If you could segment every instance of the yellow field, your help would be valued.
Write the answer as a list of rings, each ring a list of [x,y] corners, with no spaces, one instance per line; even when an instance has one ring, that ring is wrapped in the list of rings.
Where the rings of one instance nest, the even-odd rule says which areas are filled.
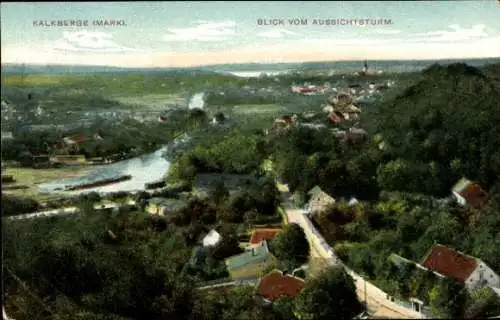
[[[16,86],[21,86],[25,85],[30,86],[35,85],[58,84],[63,82],[67,77],[59,75],[9,75],[7,76],[2,76],[1,80],[2,84]]]
[[[250,104],[246,105],[239,105],[232,107],[232,111],[238,114],[242,114],[246,115],[251,114],[276,114],[280,113],[281,109],[282,108],[278,105],[274,104],[265,104],[259,105]]]
[[[132,96],[118,95],[110,97],[113,100],[123,104],[130,105],[144,106],[157,105],[173,104],[184,105],[186,102],[186,96],[182,93],[177,93],[173,94],[147,94],[136,96],[137,95]]]
[[[27,197],[32,197],[37,200],[46,200],[55,196],[54,195],[40,194],[37,185],[54,180],[75,177],[96,169],[96,167],[91,167],[87,168],[71,168],[49,169],[16,168],[7,168],[3,170],[3,174],[8,175],[12,175],[16,182],[8,185],[24,185],[29,187],[28,189],[8,190],[3,191],[4,194]]]

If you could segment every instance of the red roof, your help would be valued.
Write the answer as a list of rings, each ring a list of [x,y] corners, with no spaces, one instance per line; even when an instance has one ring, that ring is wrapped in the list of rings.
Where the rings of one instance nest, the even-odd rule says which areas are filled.
[[[488,197],[487,193],[484,191],[482,189],[478,184],[474,183],[469,183],[460,193],[460,194],[467,202],[467,203],[476,208],[480,207],[487,201]]]
[[[337,112],[334,112],[330,113],[330,114],[328,118],[330,122],[336,124],[341,122],[343,117],[341,118],[335,113]]]
[[[477,265],[476,259],[442,245],[436,244],[438,245],[434,245],[424,262],[423,266],[439,273],[446,277],[453,278],[461,283],[465,282],[475,269],[476,269]]]
[[[289,275],[283,275],[281,271],[275,270],[265,276],[261,278],[256,290],[256,294],[261,296],[271,301],[275,300],[282,296],[286,296],[295,297],[301,292],[304,287],[305,283],[302,279]]]
[[[261,241],[266,240],[271,240],[282,230],[280,229],[256,229],[253,233],[251,237],[250,242],[252,244],[259,244]]]
[[[303,88],[299,88],[299,91],[302,93],[315,92],[318,90],[314,87],[301,87]]]
[[[88,139],[86,136],[76,136],[71,139],[78,143],[85,141]]]

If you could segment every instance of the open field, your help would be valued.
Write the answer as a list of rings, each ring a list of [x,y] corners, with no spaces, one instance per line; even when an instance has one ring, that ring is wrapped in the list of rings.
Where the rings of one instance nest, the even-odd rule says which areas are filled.
[[[279,105],[275,104],[271,104],[255,105],[250,104],[248,105],[238,105],[234,106],[230,109],[232,113],[240,115],[267,115],[272,114],[274,115],[279,114],[285,109]]]
[[[75,167],[71,168],[49,169],[16,168],[7,168],[3,170],[3,174],[12,175],[16,182],[8,185],[25,185],[29,187],[28,189],[8,190],[3,191],[3,194],[26,197],[31,197],[37,200],[47,200],[56,197],[56,194],[43,194],[39,192],[37,185],[43,183],[56,180],[75,177],[86,173],[97,168],[96,166],[88,167],[79,168]]]
[[[11,75],[7,76],[1,76],[1,83],[5,85],[12,86],[30,86],[54,84],[58,84],[63,83],[68,80],[72,78],[72,77],[57,75]]]
[[[51,91],[71,88],[84,89],[89,92],[95,93],[100,91],[108,96],[132,96],[146,94],[160,94],[194,91],[202,90],[208,86],[242,85],[245,80],[232,76],[218,74],[214,73],[206,74],[194,74],[187,72],[174,73],[176,72],[154,73],[147,74],[140,72],[135,73],[114,73],[87,75],[3,75],[1,78],[2,85],[21,88],[30,87],[33,89],[47,87],[47,85],[59,84],[55,88],[51,87]]]
[[[145,107],[162,105],[163,106],[171,106],[175,105],[184,106],[187,102],[187,95],[180,93],[175,93],[171,94],[148,94],[137,96],[115,96],[111,97],[112,100],[117,102],[121,104],[130,105],[137,107],[145,106]]]

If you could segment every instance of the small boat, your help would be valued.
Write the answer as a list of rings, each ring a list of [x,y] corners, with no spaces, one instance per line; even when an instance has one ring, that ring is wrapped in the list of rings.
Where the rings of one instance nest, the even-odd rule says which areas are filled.
[[[123,175],[121,176],[107,179],[94,182],[70,186],[66,186],[65,189],[67,191],[71,191],[99,187],[120,182],[126,181],[131,179],[133,177],[130,175]]]

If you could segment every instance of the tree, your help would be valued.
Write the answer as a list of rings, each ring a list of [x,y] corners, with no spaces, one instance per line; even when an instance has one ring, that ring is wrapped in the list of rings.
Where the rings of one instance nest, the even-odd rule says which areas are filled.
[[[221,112],[217,112],[214,117],[217,122],[217,123],[221,123],[225,121],[226,119],[225,115]]]
[[[446,278],[439,281],[430,292],[429,302],[433,315],[436,316],[446,318],[459,318],[463,317],[465,304],[467,297],[467,292],[464,286],[452,279]]]
[[[295,301],[295,313],[299,319],[304,320],[351,319],[362,311],[362,305],[358,300],[356,293],[356,288],[353,280],[341,267],[333,267],[326,270],[321,274],[307,282],[305,287]]]
[[[211,198],[213,199],[214,203],[218,205],[219,204],[226,200],[229,195],[229,191],[226,187],[224,181],[220,180],[218,180],[215,185],[211,192]]]
[[[274,301],[272,305],[274,313],[275,313],[277,317],[281,320],[295,320],[296,318],[295,314],[294,313],[294,299],[290,297],[286,296],[283,296]]]
[[[2,195],[2,201],[1,210],[2,216],[15,215],[29,213],[37,211],[39,208],[39,204],[36,200],[29,198],[25,198],[15,197],[8,195]]]
[[[387,190],[406,190],[410,192],[417,192],[441,197],[447,195],[452,185],[462,176],[479,181],[486,189],[495,182],[500,172],[496,161],[500,144],[497,138],[500,133],[500,115],[494,111],[500,96],[500,91],[493,81],[478,70],[463,64],[453,64],[445,67],[437,65],[425,70],[420,80],[406,89],[398,96],[381,104],[375,119],[384,144],[390,146],[383,151],[385,159],[379,164],[378,178],[380,185]]]
[[[310,250],[309,243],[303,229],[298,224],[292,223],[284,227],[282,232],[275,237],[271,242],[270,247],[275,256],[286,265],[291,267],[295,267],[307,262]]]

